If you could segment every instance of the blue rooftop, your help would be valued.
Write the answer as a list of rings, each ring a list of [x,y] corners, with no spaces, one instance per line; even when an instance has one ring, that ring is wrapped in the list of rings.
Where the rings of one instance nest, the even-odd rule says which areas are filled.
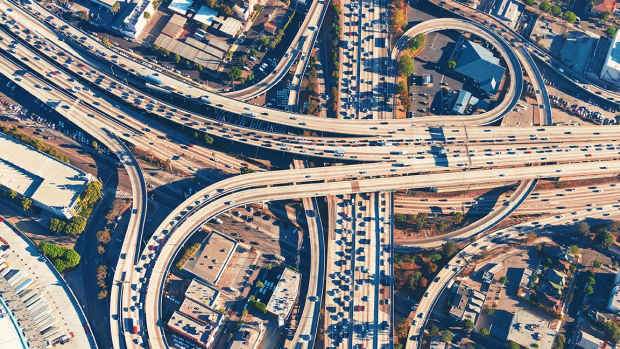
[[[483,91],[491,95],[495,94],[497,90],[505,72],[505,68],[499,65],[499,58],[495,57],[491,51],[476,43],[466,40],[460,50],[455,71],[473,80],[479,87]]]

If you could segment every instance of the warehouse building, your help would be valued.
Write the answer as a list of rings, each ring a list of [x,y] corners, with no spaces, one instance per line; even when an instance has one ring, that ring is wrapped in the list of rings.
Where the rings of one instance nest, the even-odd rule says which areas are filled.
[[[492,52],[481,45],[467,39],[458,49],[455,60],[457,64],[454,71],[469,79],[483,92],[490,96],[494,96],[497,92],[505,73],[505,68],[500,65],[500,59],[494,56]]]
[[[89,182],[93,180],[92,176],[47,154],[43,153],[4,134],[0,133],[0,148],[3,152],[0,156],[0,186],[12,190],[25,197],[32,199],[34,204],[56,215],[67,219],[71,219],[78,204],[80,195],[86,188]]]
[[[618,31],[615,36],[611,44],[604,63],[601,72],[600,77],[604,80],[611,83],[620,88],[620,31]]]

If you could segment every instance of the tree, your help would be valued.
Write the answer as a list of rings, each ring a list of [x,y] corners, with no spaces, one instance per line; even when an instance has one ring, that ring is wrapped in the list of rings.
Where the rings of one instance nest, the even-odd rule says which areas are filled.
[[[448,61],[448,68],[451,69],[455,69],[457,64],[456,61],[452,60]]]
[[[505,285],[506,283],[507,285],[507,281],[508,281],[506,276],[502,276],[499,280],[499,282]]]
[[[23,197],[21,201],[21,205],[23,210],[26,211],[30,211],[30,210],[32,206],[33,201],[29,198],[25,197]]]
[[[97,298],[100,300],[107,298],[108,294],[108,291],[104,289],[105,290],[102,290],[98,293]]]
[[[553,5],[551,8],[551,12],[553,16],[559,17],[562,13],[562,11],[560,7],[556,5]]]
[[[480,331],[483,336],[489,336],[490,334],[490,332],[488,328],[482,328],[481,331]]]
[[[96,233],[97,239],[99,243],[105,244],[109,243],[111,240],[111,236],[109,230],[105,229],[107,230],[101,230]]]
[[[565,335],[561,334],[558,334],[555,339],[553,344],[552,349],[564,349],[564,344],[565,346],[566,339]]]
[[[509,341],[508,346],[509,349],[520,349],[521,346],[517,343],[513,341]]]
[[[158,8],[160,4],[159,1],[155,0],[153,2],[153,8],[156,9]]]
[[[17,198],[18,194],[15,190],[10,190],[9,195],[10,199],[15,200]]]
[[[586,294],[588,295],[592,295],[594,292],[592,285],[588,285],[586,288]]]
[[[551,6],[549,2],[547,1],[543,1],[539,6],[540,10],[545,11],[543,12],[548,12],[551,8]]]
[[[571,11],[566,11],[563,16],[563,17],[566,21],[570,23],[574,23],[576,20],[576,14]]]
[[[256,286],[259,288],[263,288],[264,287],[264,283],[262,281],[258,281]]]
[[[527,5],[532,6],[536,3],[535,0],[527,0],[525,1]]]
[[[570,252],[572,255],[576,255],[579,254],[580,250],[578,246],[574,245],[573,244],[570,248]]]
[[[145,11],[143,15],[144,18],[148,20],[151,16],[151,14],[147,11]]]
[[[590,234],[590,228],[589,224],[585,221],[581,221],[577,226],[577,232],[583,237],[585,237]]]
[[[456,242],[455,242],[451,240],[448,241],[442,245],[442,249],[444,257],[449,258],[455,255],[459,248]]]
[[[105,254],[105,250],[106,251],[104,246],[103,245],[99,245],[98,244],[97,249],[98,254],[102,255]]]
[[[246,166],[240,168],[240,174],[244,174],[256,172],[254,170],[249,168]]]
[[[210,145],[214,143],[214,139],[210,136],[211,135],[205,134],[203,138],[204,142],[208,145]]]
[[[617,31],[617,28],[613,27],[608,27],[606,31],[607,36],[610,37],[610,38],[615,36]]]
[[[113,5],[110,10],[112,13],[116,15],[120,9],[120,4],[117,0]]]
[[[419,34],[409,40],[408,43],[409,48],[413,51],[415,51],[422,47],[424,47],[426,42],[426,35],[424,34]]]
[[[80,216],[76,216],[72,218],[70,222],[66,225],[65,230],[66,233],[72,235],[77,235],[81,234],[84,230],[86,226],[87,222],[85,218]]]
[[[602,264],[601,263],[600,261],[596,260],[594,260],[593,263],[593,267],[596,268],[600,268]]]
[[[396,333],[398,338],[401,339],[406,339],[408,336],[409,329],[411,324],[409,323],[411,322],[406,319],[401,320],[396,327]]]
[[[457,213],[454,213],[454,223],[457,225],[461,225],[463,223],[464,217],[463,213],[459,212],[455,212]]]
[[[469,330],[473,329],[474,325],[474,324],[470,319],[466,319],[465,321],[464,319],[463,326],[468,330]]]
[[[269,37],[265,36],[261,37],[261,43],[265,46],[269,46],[271,39]]]
[[[604,231],[600,236],[599,238],[600,242],[600,247],[603,249],[609,249],[614,242],[614,237],[610,232],[606,231]]]
[[[231,81],[235,81],[239,79],[241,76],[242,72],[240,68],[236,66],[234,66],[229,73],[229,77]]]
[[[414,72],[414,62],[412,58],[410,56],[406,55],[402,55],[399,62],[399,70],[400,74],[404,75],[407,77],[411,76]]]
[[[442,337],[441,335],[442,341],[444,341],[445,343],[449,343],[451,342],[453,338],[453,334],[452,332],[448,330],[444,330],[442,333]]]
[[[438,336],[440,331],[438,327],[437,326],[433,326],[430,331],[430,335],[433,337],[434,337]]]

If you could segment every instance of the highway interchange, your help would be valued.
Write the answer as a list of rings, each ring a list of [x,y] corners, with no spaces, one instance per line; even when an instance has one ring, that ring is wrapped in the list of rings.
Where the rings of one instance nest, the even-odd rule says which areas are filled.
[[[387,39],[382,16],[386,8],[380,4],[344,6],[350,22],[344,31],[358,33],[344,54],[348,84],[355,84],[354,94],[342,96],[358,102],[343,105],[341,118],[329,119],[276,110],[241,102],[265,92],[285,76],[298,54],[300,60],[293,79],[303,72],[327,3],[314,0],[305,22],[286,54],[273,73],[252,90],[218,95],[165,75],[166,85],[176,88],[192,101],[207,101],[206,113],[184,110],[123,81],[101,67],[107,64],[132,76],[158,74],[150,68],[116,53],[91,37],[66,24],[35,3],[26,12],[7,2],[0,4],[3,28],[0,32],[1,74],[114,151],[129,173],[133,192],[132,215],[115,275],[111,295],[110,320],[115,349],[145,344],[150,348],[166,348],[160,309],[163,281],[176,254],[195,230],[216,215],[247,203],[302,198],[308,219],[319,213],[313,197],[326,196],[330,213],[326,243],[316,237],[322,230],[315,221],[310,228],[313,265],[325,264],[311,273],[308,297],[301,323],[291,345],[304,348],[315,340],[321,299],[330,318],[324,322],[327,347],[381,348],[393,345],[392,333],[391,290],[392,226],[392,190],[487,183],[521,182],[506,204],[479,221],[447,236],[420,241],[412,246],[437,247],[447,238],[463,239],[486,232],[519,207],[533,190],[537,179],[562,176],[615,175],[620,172],[620,148],[615,127],[553,127],[549,102],[541,77],[526,48],[518,41],[490,32],[487,26],[461,20],[443,19],[424,22],[407,32],[404,38],[449,27],[469,31],[493,43],[509,66],[511,84],[505,99],[491,112],[475,117],[450,116],[425,120],[388,120],[389,113],[359,101],[388,100],[380,87],[387,72],[366,65],[388,55],[387,49],[373,47],[378,39]],[[145,181],[135,160],[121,140],[168,158],[184,153],[177,161],[186,171],[195,172],[206,164],[234,173],[242,166],[238,160],[221,154],[215,162],[206,150],[187,141],[181,149],[161,132],[150,127],[151,116],[242,144],[313,158],[370,162],[337,166],[261,172],[228,178],[200,190],[169,214],[145,244],[156,248],[140,250],[146,208]],[[517,102],[522,88],[522,66],[537,91],[536,96],[546,127],[515,129],[479,126],[499,120]],[[416,321],[411,329],[407,348],[417,348],[427,317],[442,288],[482,246],[493,247],[488,237],[476,247],[469,245],[443,269],[416,310]],[[610,214],[618,210],[617,204],[607,203],[599,209],[583,208],[531,224],[504,229],[492,234],[518,237],[525,228],[534,229],[542,223],[564,224],[580,217]],[[251,128],[254,119],[294,130],[313,130],[326,135],[310,137]],[[129,318],[139,327],[136,335],[124,328]],[[236,116],[229,123],[216,119],[224,113]],[[60,34],[66,41],[51,40]],[[398,43],[391,58],[398,57]],[[327,255],[317,257],[318,249]],[[84,57],[86,50],[95,55]]]

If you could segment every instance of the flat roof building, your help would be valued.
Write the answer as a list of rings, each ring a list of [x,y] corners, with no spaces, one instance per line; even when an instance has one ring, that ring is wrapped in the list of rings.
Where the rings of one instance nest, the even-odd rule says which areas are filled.
[[[484,92],[489,95],[494,95],[497,91],[503,78],[506,69],[500,65],[500,59],[494,56],[492,52],[481,45],[467,39],[460,48],[457,54],[455,71],[460,74],[470,79]]]
[[[280,326],[283,326],[285,321],[290,315],[299,293],[299,290],[301,278],[299,273],[289,268],[284,268],[284,269],[267,305],[266,306],[267,311],[277,316]]]
[[[215,27],[220,33],[231,38],[236,36],[239,32],[243,26],[241,22],[233,17],[228,17],[223,20],[219,18],[217,20],[220,24]]]
[[[182,35],[187,19],[182,16],[174,13],[162,30],[161,33],[166,35],[172,38],[178,38]]]
[[[186,16],[187,12],[191,7],[193,3],[193,0],[172,0],[168,7],[170,10],[181,15]]]
[[[0,185],[16,192],[25,197],[32,199],[35,204],[58,216],[68,219],[72,218],[78,203],[80,195],[85,189],[88,183],[94,179],[91,175],[35,149],[4,134],[0,133],[0,147],[2,151],[0,155]]]
[[[256,349],[262,338],[264,333],[264,328],[263,324],[259,320],[258,325],[248,324],[244,324],[237,330],[235,338],[231,344],[230,349]]]
[[[226,268],[231,256],[235,252],[237,242],[213,230],[203,241],[195,255],[186,262],[183,268],[204,281],[213,285],[217,283],[224,269]]]
[[[222,315],[216,311],[210,308],[205,305],[188,298],[185,298],[180,308],[179,307],[179,312],[191,317],[196,320],[206,324],[212,324],[215,326],[219,326],[222,319]]]
[[[185,297],[193,300],[197,302],[211,306],[217,299],[219,292],[216,288],[210,286],[196,279],[192,279],[192,280],[185,293]]]
[[[613,39],[608,52],[600,74],[600,78],[611,83],[620,88],[620,31],[618,31]]]
[[[611,346],[607,346],[605,342],[601,339],[596,337],[589,333],[582,330],[578,333],[576,340],[576,347],[583,349],[596,349],[611,348]]]
[[[193,18],[193,20],[205,25],[210,26],[211,26],[214,20],[217,16],[217,11],[214,10],[204,5],[202,5],[196,13]]]
[[[120,32],[125,36],[129,38],[134,40],[140,36],[146,25],[151,17],[146,18],[145,13],[153,14],[155,10],[153,6],[153,0],[138,0],[128,16],[124,19],[122,24],[120,28]]]
[[[515,28],[518,22],[523,9],[523,5],[518,2],[514,0],[502,0],[496,2],[494,7],[492,11],[493,14],[512,28]]]
[[[198,347],[208,349],[212,348],[215,340],[215,335],[218,329],[213,325],[200,322],[178,311],[175,311],[167,323],[168,328],[178,336],[172,336],[171,341],[178,347],[191,349]]]
[[[505,341],[513,341],[527,348],[531,347],[535,343],[539,349],[551,349],[556,335],[557,335],[557,330],[551,328],[551,321],[526,310],[517,310],[514,314],[511,323],[510,323],[508,335]]]

